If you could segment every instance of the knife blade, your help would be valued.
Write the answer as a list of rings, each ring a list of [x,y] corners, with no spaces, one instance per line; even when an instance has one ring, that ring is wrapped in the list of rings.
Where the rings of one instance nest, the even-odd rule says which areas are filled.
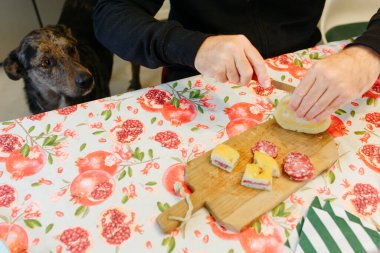
[[[278,89],[292,93],[295,89],[295,87],[285,83],[272,79],[271,84]]]

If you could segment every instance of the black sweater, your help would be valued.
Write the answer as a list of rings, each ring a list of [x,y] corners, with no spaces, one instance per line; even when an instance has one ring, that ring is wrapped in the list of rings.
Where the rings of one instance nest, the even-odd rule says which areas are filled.
[[[194,68],[194,59],[201,44],[209,35],[226,34],[244,34],[265,58],[310,47],[316,44],[321,38],[317,25],[323,10],[325,0],[171,0],[169,22],[159,22],[153,18],[162,5],[163,0],[99,0],[94,13],[94,21],[95,33],[99,41],[120,57],[147,67],[154,68],[161,66],[168,66],[168,81],[175,80],[197,74]],[[368,46],[380,54],[380,9],[371,20],[367,31],[353,43]]]

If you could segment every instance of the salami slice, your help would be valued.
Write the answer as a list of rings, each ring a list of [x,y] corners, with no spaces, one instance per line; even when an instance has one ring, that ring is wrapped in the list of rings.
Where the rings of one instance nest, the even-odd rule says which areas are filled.
[[[254,147],[252,147],[252,152],[258,151],[266,154],[274,158],[276,158],[278,154],[278,151],[276,145],[271,142],[263,140],[256,142],[256,143]]]
[[[314,176],[314,167],[311,162],[309,158],[309,157],[304,154],[297,152],[291,152],[286,155],[286,156],[284,160],[284,172],[288,175],[290,179],[297,181],[302,181],[310,179]]]

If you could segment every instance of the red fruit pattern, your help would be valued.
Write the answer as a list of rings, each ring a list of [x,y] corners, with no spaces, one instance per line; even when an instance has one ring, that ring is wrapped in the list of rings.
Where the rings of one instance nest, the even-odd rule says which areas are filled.
[[[75,178],[72,182],[70,186],[70,190],[73,202],[80,204],[84,206],[90,206],[97,205],[101,203],[111,196],[113,192],[115,187],[115,183],[113,178],[108,172],[100,170],[89,170],[82,173]]]
[[[87,251],[91,245],[89,232],[86,230],[80,227],[76,227],[72,228],[69,228],[63,231],[59,238],[59,239],[62,243],[66,245],[66,250],[72,253],[83,253],[87,252]]]
[[[149,90],[149,91],[138,98],[138,102],[144,110],[151,112],[158,112],[162,111],[164,104],[171,101],[172,97],[172,95],[168,92],[164,90],[154,88]]]
[[[78,106],[76,105],[71,105],[73,106],[64,107],[66,108],[57,109],[57,113],[61,115],[67,116],[75,112],[76,110],[77,112]]]
[[[133,213],[130,221],[126,221],[127,215],[123,212],[115,208],[109,209],[102,214],[100,228],[101,226],[101,236],[105,239],[107,243],[114,245],[119,245],[121,244],[130,238],[131,232],[130,226],[134,219],[134,215]]]
[[[46,162],[46,156],[45,151],[38,146],[32,146],[29,153],[26,158],[19,150],[14,150],[10,155],[6,161],[6,170],[13,176],[11,177],[17,180],[27,176],[31,176],[39,172],[44,166]]]
[[[121,125],[118,125],[111,129],[111,134],[114,140],[120,143],[125,144],[130,144],[137,140],[139,136],[143,133],[144,129],[144,125],[143,124],[140,120],[129,119],[124,121]]]
[[[271,69],[279,71],[287,71],[289,67],[293,62],[293,59],[288,55],[281,55],[276,57],[270,58],[265,60],[266,63]]]
[[[36,121],[41,121],[47,114],[48,113],[44,112],[42,113],[31,115],[27,117],[29,120]]]
[[[0,162],[4,162],[9,156],[13,151],[21,149],[24,143],[24,139],[21,137],[17,135],[9,134],[1,134],[0,137]]]
[[[10,253],[27,253],[28,251],[28,236],[25,230],[20,226],[16,224],[9,223],[3,222],[4,223],[0,223],[0,240],[3,241],[10,251]]]
[[[224,109],[224,111],[228,116],[230,120],[233,120],[239,118],[249,118],[253,119],[257,121],[261,121],[262,120],[264,116],[263,112],[265,111],[260,108],[258,104],[254,104],[243,102],[239,102],[241,103],[237,103],[230,107]]]
[[[334,137],[341,137],[348,134],[349,132],[342,120],[337,117],[338,116],[332,115],[331,114],[331,119],[332,121],[330,127],[326,130]]]
[[[378,112],[370,112],[372,113],[367,113],[364,117],[365,121],[372,124],[377,128],[380,128],[380,113]]]
[[[380,76],[373,85],[370,90],[369,90],[365,93],[364,93],[362,97],[375,98],[380,98]]]
[[[243,132],[252,127],[257,125],[259,122],[254,119],[250,118],[238,118],[229,122],[226,127],[226,130],[229,137],[235,136]]]
[[[2,185],[0,185],[0,207],[10,207],[11,204],[15,201],[16,197],[16,193],[15,189],[11,186],[6,184]]]
[[[342,196],[343,199],[347,199],[348,195],[350,198],[351,202],[355,209],[358,213],[364,216],[370,216],[376,212],[378,207],[378,205],[380,202],[380,196],[378,191],[376,188],[369,184],[367,184],[359,183],[354,186],[352,191],[349,191]]]
[[[284,252],[284,238],[280,227],[265,215],[260,218],[261,227],[266,227],[269,232],[265,233],[262,230],[259,234],[255,228],[248,228],[243,230],[239,233],[232,233],[228,231],[224,228],[217,225],[212,217],[209,217],[209,224],[214,234],[220,238],[227,240],[239,240],[239,241],[245,253],[255,253],[259,252],[263,253]]]
[[[168,131],[160,132],[155,135],[154,140],[162,144],[161,145],[161,146],[169,149],[177,149],[181,142],[178,135],[174,132],[169,130]]]
[[[367,144],[363,146],[358,150],[357,155],[368,167],[379,173],[380,173],[380,145],[374,144]]]
[[[178,195],[174,189],[174,184],[179,181],[182,185],[184,189],[185,193],[191,193],[191,191],[186,184],[184,176],[185,172],[186,164],[182,163],[177,163],[167,168],[162,178],[162,181],[163,185],[168,192],[174,195]]]
[[[76,162],[76,166],[78,167],[80,173],[82,173],[89,170],[103,170],[113,175],[115,174],[121,162],[121,160],[112,153],[100,150],[88,154],[84,157],[79,157]]]
[[[162,112],[163,117],[173,125],[175,126],[179,126],[186,123],[191,122],[196,117],[197,113],[197,111],[195,105],[185,98],[181,98],[179,101],[179,105],[178,108],[170,102],[167,102],[164,106]]]

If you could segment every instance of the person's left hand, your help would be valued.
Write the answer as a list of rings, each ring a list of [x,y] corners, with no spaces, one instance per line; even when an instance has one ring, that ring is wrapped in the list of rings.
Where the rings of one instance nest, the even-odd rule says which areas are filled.
[[[298,117],[308,120],[320,121],[328,116],[338,109],[361,95],[371,87],[378,77],[380,73],[380,56],[373,50],[363,46],[352,46],[336,54],[316,62],[307,73],[295,90],[291,98],[291,107],[296,113]]]

